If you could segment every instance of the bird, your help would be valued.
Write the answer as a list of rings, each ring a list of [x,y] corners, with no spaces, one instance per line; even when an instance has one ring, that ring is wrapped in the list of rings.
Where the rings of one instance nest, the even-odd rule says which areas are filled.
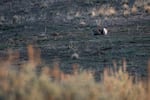
[[[73,53],[71,56],[72,59],[79,59],[79,54],[77,53]]]
[[[103,35],[107,35],[108,34],[108,30],[105,28],[103,28],[103,32],[102,30]]]
[[[107,35],[108,33],[108,32],[107,28],[103,27],[105,28],[101,28],[99,27],[93,30],[94,35]]]

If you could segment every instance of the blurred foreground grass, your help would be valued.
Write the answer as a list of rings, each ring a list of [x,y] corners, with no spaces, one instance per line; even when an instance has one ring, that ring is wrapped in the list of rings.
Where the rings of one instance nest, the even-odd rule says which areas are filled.
[[[144,81],[137,81],[139,82],[133,81],[132,77],[127,74],[126,69],[126,61],[124,60],[122,65],[122,69],[116,71],[116,67],[114,62],[114,69],[105,69],[102,76],[101,75],[102,80],[100,81],[95,81],[94,76],[94,72],[90,71],[81,71],[83,72],[78,71],[77,64],[73,65],[73,73],[71,74],[66,74],[59,70],[59,66],[57,63],[52,67],[54,68],[50,68],[46,66],[42,66],[40,70],[38,70],[38,66],[42,63],[40,57],[40,50],[36,49],[36,50],[30,45],[28,48],[29,59],[27,62],[20,64],[16,64],[17,59],[19,55],[18,53],[12,54],[10,51],[10,55],[6,58],[2,60],[1,59],[0,68],[0,100],[149,100],[150,96],[149,87],[150,89],[150,84],[148,80],[143,82]],[[150,63],[148,67],[149,69],[150,65]]]

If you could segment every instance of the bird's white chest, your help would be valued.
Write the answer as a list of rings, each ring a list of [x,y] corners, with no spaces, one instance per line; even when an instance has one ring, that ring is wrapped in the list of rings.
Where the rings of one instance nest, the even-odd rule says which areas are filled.
[[[108,30],[105,28],[103,28],[104,35],[107,35],[108,34]]]

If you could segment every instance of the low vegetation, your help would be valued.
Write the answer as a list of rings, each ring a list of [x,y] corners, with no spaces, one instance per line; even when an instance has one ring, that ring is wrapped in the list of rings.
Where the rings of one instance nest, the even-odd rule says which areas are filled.
[[[81,19],[84,17],[88,19],[88,18],[93,17],[109,16],[109,17],[113,16],[117,16],[121,14],[123,16],[129,15],[133,13],[133,14],[144,13],[148,13],[149,15],[150,9],[149,4],[150,4],[149,0],[47,0],[37,1],[31,0],[27,2],[23,0],[24,1],[15,0],[17,1],[6,1],[6,2],[3,0],[0,3],[0,4],[4,4],[2,6],[3,9],[1,9],[2,14],[0,16],[0,25],[11,25],[22,24],[32,22],[48,20],[48,18],[50,18],[55,22],[64,21],[70,21],[70,20],[78,18]],[[4,13],[12,14],[10,18]],[[35,9],[39,11],[36,14],[34,10]],[[10,4],[9,7],[8,9],[8,4]],[[70,5],[74,5],[75,6],[70,6]],[[18,8],[15,7],[17,6]]]
[[[38,66],[41,66],[40,53],[39,49],[35,52],[34,48],[31,45],[28,47],[29,59],[27,62],[21,63],[20,64],[16,63],[18,57],[17,53],[13,54],[11,51],[7,58],[1,60],[0,73],[0,99],[5,100],[149,100],[149,89],[150,85],[148,81],[140,81],[134,80],[133,82],[133,77],[129,76],[127,72],[126,71],[126,61],[124,60],[122,65],[122,69],[116,70],[116,65],[114,62],[114,68],[112,69],[107,69],[106,67],[101,77],[101,81],[96,81],[94,77],[94,72],[90,71],[79,71],[76,64],[73,65],[73,73],[71,74],[66,74],[59,70],[59,66],[56,62],[53,67],[53,68],[48,67],[45,65],[39,68]]]
[[[10,48],[21,51],[24,59],[24,53],[26,53],[25,46],[30,43],[39,43],[39,47],[43,50],[45,59],[49,60],[48,57],[52,60],[54,56],[64,58],[62,62],[68,61],[70,56],[71,61],[76,60],[85,63],[83,59],[88,58],[85,62],[90,62],[90,61],[99,67],[102,67],[102,71],[98,73],[92,70],[80,70],[78,64],[72,64],[72,72],[66,73],[61,70],[58,62],[54,62],[53,66],[47,65],[43,62],[40,56],[40,49],[36,48],[31,45],[28,46],[28,58],[22,61],[20,54],[16,51],[8,50],[8,55],[4,53],[5,57],[0,58],[0,100],[150,100],[150,85],[149,81],[150,65],[150,61],[147,68],[148,75],[145,71],[139,70],[147,76],[130,75],[127,69],[126,59],[122,61],[122,66],[118,66],[115,61],[110,69],[105,66],[100,66],[100,62],[107,62],[107,58],[113,60],[114,57],[119,58],[125,55],[126,56],[137,61],[131,65],[138,64],[140,67],[139,62],[143,62],[149,55],[149,38],[147,34],[149,31],[149,24],[146,18],[142,22],[137,22],[139,17],[144,17],[150,14],[150,4],[149,0],[36,0],[0,0],[1,11],[0,20],[0,30],[1,38],[0,51]],[[92,37],[91,31],[94,27],[99,26],[108,26],[110,30],[109,33],[118,33],[123,35],[118,35],[118,37],[111,34],[106,37]],[[69,69],[66,64],[71,62],[67,62],[63,64]],[[131,22],[133,16],[135,23]],[[140,60],[134,59],[141,56]],[[130,33],[134,33],[137,35],[128,34]],[[134,15],[129,19],[130,15]],[[139,37],[136,33],[140,33]],[[137,66],[133,71],[136,71]],[[57,52],[51,52],[53,51],[59,51]]]

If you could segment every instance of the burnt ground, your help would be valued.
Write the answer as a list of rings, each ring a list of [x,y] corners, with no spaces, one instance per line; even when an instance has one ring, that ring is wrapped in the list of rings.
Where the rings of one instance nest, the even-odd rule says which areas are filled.
[[[12,49],[20,52],[20,57],[21,61],[28,59],[27,55],[27,51],[26,47],[30,44],[32,44],[41,50],[41,56],[43,63],[52,66],[54,61],[58,61],[62,70],[66,72],[72,72],[72,64],[79,63],[79,69],[90,69],[95,70],[98,72],[102,72],[105,67],[109,67],[113,66],[113,61],[116,61],[117,65],[120,66],[122,65],[122,60],[126,58],[127,64],[127,70],[133,74],[138,74],[138,76],[147,76],[147,66],[148,60],[150,56],[150,15],[139,11],[137,14],[132,15],[124,16],[119,13],[114,16],[99,16],[91,17],[88,12],[93,6],[88,4],[83,5],[82,3],[70,3],[60,2],[48,3],[48,6],[42,3],[38,2],[25,2],[17,0],[16,1],[8,2],[4,1],[6,3],[2,2],[0,7],[2,19],[0,26],[0,56],[2,57],[6,55],[8,49]],[[102,35],[98,36],[94,36],[92,32],[93,29],[96,28],[99,22],[102,27],[106,27],[108,30],[108,35],[104,36]],[[75,52],[79,54],[79,59],[71,59],[71,55]],[[80,11],[79,16],[75,16],[75,12],[77,12]],[[71,6],[65,6],[69,4]]]

